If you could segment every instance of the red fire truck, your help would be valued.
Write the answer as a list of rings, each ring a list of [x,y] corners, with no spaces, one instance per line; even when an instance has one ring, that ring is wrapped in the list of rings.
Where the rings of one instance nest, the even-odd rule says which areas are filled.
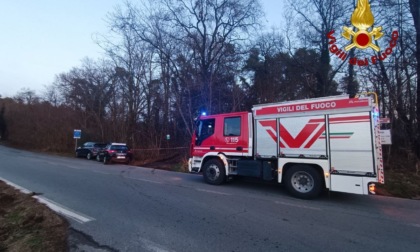
[[[351,98],[343,96],[337,96],[284,102],[280,103],[257,105],[252,108],[252,113],[246,112],[201,116],[196,121],[196,128],[191,144],[191,157],[189,161],[189,172],[202,172],[205,181],[210,184],[218,185],[235,176],[244,176],[255,177],[284,184],[290,193],[294,196],[307,199],[315,197],[324,189],[333,191],[362,194],[374,193],[375,183],[384,183],[384,176],[380,135],[379,112],[377,104],[370,96]]]

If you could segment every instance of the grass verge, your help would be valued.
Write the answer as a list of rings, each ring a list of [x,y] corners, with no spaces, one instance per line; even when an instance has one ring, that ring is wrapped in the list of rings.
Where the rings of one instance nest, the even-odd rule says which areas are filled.
[[[64,218],[56,214],[46,206],[40,203],[29,195],[24,194],[17,190],[0,181],[0,251],[18,252],[23,251],[35,252],[40,251],[55,252],[68,251],[67,240],[69,224]]]

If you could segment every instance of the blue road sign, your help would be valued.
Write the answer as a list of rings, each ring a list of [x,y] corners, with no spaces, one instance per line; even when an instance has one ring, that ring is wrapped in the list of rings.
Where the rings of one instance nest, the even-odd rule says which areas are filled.
[[[81,130],[77,129],[75,129],[74,132],[74,139],[80,139],[81,137]]]

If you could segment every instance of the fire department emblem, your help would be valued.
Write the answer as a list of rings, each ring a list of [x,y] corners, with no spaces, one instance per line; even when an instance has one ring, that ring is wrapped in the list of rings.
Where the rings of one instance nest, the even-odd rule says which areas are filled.
[[[381,31],[383,27],[373,27],[369,32],[369,28],[373,26],[374,22],[374,17],[371,11],[369,1],[367,0],[358,0],[357,5],[351,17],[351,24],[357,29],[353,31],[353,27],[348,27],[344,26],[342,36],[346,39],[352,41],[352,43],[346,46],[344,50],[348,51],[353,48],[356,47],[360,49],[365,49],[369,47],[378,52],[380,51],[380,47],[379,47],[372,42],[379,39],[384,35]]]

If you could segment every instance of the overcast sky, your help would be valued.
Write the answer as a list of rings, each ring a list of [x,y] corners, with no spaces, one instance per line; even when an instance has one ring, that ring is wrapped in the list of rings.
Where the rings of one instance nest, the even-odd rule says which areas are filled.
[[[56,75],[70,70],[81,65],[81,60],[86,57],[97,59],[102,57],[103,50],[95,43],[93,37],[97,34],[106,34],[107,28],[106,17],[116,6],[124,4],[124,0],[3,0],[0,6],[0,93],[1,97],[13,96],[24,87],[41,93],[45,86],[52,84]],[[267,27],[275,26],[280,28],[282,17],[282,4],[285,0],[260,0],[266,13]]]

